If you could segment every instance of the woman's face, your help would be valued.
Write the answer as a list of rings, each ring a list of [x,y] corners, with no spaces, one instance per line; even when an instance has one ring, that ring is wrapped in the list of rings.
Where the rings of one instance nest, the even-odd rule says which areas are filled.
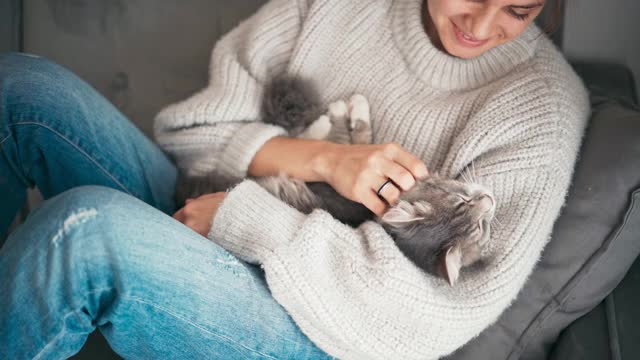
[[[512,40],[520,35],[541,11],[545,1],[541,0],[426,0],[428,13],[425,13],[425,25],[428,33],[434,44],[451,55],[462,58],[467,59],[479,56],[489,49]]]

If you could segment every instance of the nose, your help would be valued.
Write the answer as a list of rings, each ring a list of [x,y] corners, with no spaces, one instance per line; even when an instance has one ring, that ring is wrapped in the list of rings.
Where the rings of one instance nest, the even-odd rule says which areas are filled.
[[[472,33],[472,36],[477,40],[486,40],[493,36],[494,30],[495,24],[494,26],[495,19],[498,14],[498,12],[490,7],[486,6],[481,12],[471,16],[471,28],[469,29]]]
[[[477,197],[474,202],[475,204],[478,208],[480,212],[480,213],[484,214],[494,209],[495,204],[494,200],[492,196],[488,194],[482,194]]]

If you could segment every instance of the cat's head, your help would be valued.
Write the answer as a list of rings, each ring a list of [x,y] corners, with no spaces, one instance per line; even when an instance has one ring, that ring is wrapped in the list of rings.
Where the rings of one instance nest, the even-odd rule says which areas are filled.
[[[441,178],[436,175],[423,180],[418,180],[415,187],[401,194],[399,202],[378,219],[379,223],[393,236],[399,248],[409,258],[429,273],[443,278],[453,286],[457,280],[462,268],[484,262],[482,250],[490,238],[490,224],[493,218],[495,209],[495,201],[491,191],[482,185]]]

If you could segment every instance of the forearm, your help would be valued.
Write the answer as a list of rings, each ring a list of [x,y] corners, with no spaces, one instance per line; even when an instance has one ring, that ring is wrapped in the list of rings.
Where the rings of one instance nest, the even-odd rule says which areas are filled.
[[[269,176],[283,173],[295,178],[306,181],[325,181],[330,168],[330,160],[337,152],[340,145],[326,141],[318,140],[301,139],[285,137],[274,137],[265,143],[256,153],[249,166],[248,175],[253,176]]]

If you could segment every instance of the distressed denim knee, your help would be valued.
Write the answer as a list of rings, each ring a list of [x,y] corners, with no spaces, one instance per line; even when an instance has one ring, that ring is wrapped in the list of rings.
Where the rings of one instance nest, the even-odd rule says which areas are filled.
[[[29,231],[39,235],[21,239],[21,242],[28,241],[38,242],[31,245],[34,251],[42,251],[47,248],[51,251],[58,249],[65,251],[76,250],[87,256],[95,259],[94,252],[105,252],[105,246],[117,249],[121,247],[120,241],[131,242],[124,237],[119,233],[128,228],[136,226],[136,220],[147,212],[158,212],[157,210],[137,199],[120,191],[101,186],[79,186],[66,191],[46,201],[39,207],[32,211],[26,223],[17,229],[15,235],[19,237],[23,227],[29,227]],[[79,259],[73,259],[76,266]]]
[[[15,236],[22,239],[16,241],[10,237],[7,245],[15,246],[14,242],[23,242],[31,251],[47,253],[47,262],[59,258],[63,262],[71,264],[74,269],[85,267],[87,276],[98,273],[98,268],[104,271],[97,276],[104,276],[106,272],[117,277],[126,276],[140,281],[155,277],[158,272],[167,272],[168,257],[191,257],[206,250],[213,265],[229,270],[230,264],[234,264],[232,273],[239,275],[247,275],[246,264],[239,261],[222,248],[196,233],[176,220],[138,199],[122,192],[107,187],[97,186],[81,186],[69,190],[48,200],[40,207],[33,211],[26,223],[17,229]],[[24,230],[30,233],[28,237],[21,234]],[[30,228],[22,229],[25,225]]]

